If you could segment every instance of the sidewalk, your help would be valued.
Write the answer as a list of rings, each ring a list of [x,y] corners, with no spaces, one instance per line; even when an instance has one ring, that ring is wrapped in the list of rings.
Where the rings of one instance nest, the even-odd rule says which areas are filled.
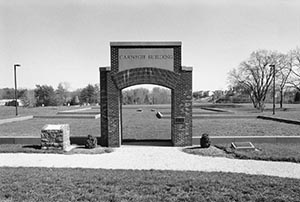
[[[86,168],[121,169],[130,169],[147,170],[151,169],[160,170],[203,171],[210,172],[214,171],[221,172],[225,172],[244,173],[258,175],[264,175],[295,178],[300,179],[300,164],[287,162],[273,162],[250,160],[241,160],[216,157],[205,157],[188,154],[181,152],[181,148],[175,147],[133,146],[123,146],[119,148],[116,148],[114,152],[105,154],[95,155],[73,154],[75,155],[49,154],[25,154],[21,153],[17,154],[0,154],[0,167],[54,167],[58,168],[63,167],[76,168],[74,167]]]
[[[23,117],[19,117],[4,119],[0,119],[0,125],[6,123],[8,123],[18,121],[22,121],[26,120],[31,119],[34,117],[32,116],[21,116]]]

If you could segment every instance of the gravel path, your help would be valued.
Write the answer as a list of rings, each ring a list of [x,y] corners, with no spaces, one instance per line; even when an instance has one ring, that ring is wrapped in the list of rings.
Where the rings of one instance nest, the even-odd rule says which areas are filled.
[[[160,170],[180,170],[201,171],[205,171],[209,172],[214,171],[231,172],[252,174],[261,175],[266,175],[283,177],[296,178],[300,179],[300,164],[285,162],[272,162],[249,160],[242,160],[214,157],[205,157],[188,154],[181,152],[181,148],[175,147],[128,146],[123,146],[119,148],[116,148],[114,152],[105,154],[95,155],[76,154],[72,155],[50,154],[25,154],[21,153],[15,154],[0,154],[0,166],[17,167],[68,167],[73,168],[77,167],[84,168],[122,169],[143,169],[147,170],[151,169]]]

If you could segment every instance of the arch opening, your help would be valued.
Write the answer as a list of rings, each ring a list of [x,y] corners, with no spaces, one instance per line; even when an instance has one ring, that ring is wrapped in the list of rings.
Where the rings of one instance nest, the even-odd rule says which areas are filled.
[[[135,85],[122,89],[121,104],[121,145],[135,145],[170,146],[172,145],[171,138],[171,100],[172,94],[170,89],[162,86],[150,84]],[[157,113],[159,113],[164,117],[157,117]]]

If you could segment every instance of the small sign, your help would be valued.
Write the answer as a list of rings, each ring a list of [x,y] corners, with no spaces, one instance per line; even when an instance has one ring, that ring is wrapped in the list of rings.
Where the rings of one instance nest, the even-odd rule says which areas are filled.
[[[254,145],[250,142],[232,142],[231,145],[234,149],[239,150],[255,150],[255,149]]]
[[[177,124],[181,124],[185,122],[185,118],[183,117],[176,117],[175,120],[176,125]]]

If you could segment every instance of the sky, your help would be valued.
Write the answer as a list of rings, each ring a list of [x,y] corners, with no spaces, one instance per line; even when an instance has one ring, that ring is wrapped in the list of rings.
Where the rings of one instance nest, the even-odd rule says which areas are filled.
[[[60,82],[68,82],[72,90],[84,87],[89,84],[99,83],[99,66],[110,66],[110,42],[115,41],[182,41],[182,66],[193,66],[193,91],[202,90],[225,90],[228,86],[228,72],[239,65],[242,61],[247,59],[252,52],[260,49],[275,50],[285,53],[300,45],[300,1],[296,0],[166,0],[101,0],[53,0],[49,1],[31,0],[0,0],[0,88],[9,87],[14,88],[13,65],[18,63],[22,65],[17,70],[18,87],[34,89],[36,84],[43,85],[52,85],[55,89]]]

